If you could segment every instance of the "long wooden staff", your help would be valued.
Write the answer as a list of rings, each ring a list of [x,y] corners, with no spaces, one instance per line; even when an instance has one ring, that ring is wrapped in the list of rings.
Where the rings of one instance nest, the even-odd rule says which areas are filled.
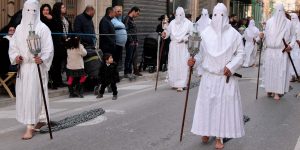
[[[181,131],[180,138],[180,142],[182,142],[183,132],[185,123],[185,119],[187,107],[189,95],[190,86],[191,78],[193,71],[193,66],[190,66],[189,69],[189,77],[187,87],[187,89],[185,103],[184,111],[183,116]],[[194,56],[191,57],[194,58]]]
[[[162,41],[162,44],[160,48],[159,57],[157,65],[157,73],[156,78],[155,91],[157,90],[158,81],[159,73],[159,69],[161,61],[162,53],[164,48],[165,40],[164,38]]]
[[[290,54],[290,52],[287,52],[289,58],[291,62],[293,68],[295,72],[297,78],[299,81],[299,77],[296,69],[294,63]],[[285,40],[284,37],[282,40],[285,46],[284,50],[282,52],[284,53],[285,52],[287,47],[288,47],[288,45]]]
[[[259,56],[258,71],[257,79],[256,94],[256,101],[258,99],[258,95],[259,81],[260,72],[261,58],[262,51],[263,45],[263,41],[261,38],[260,48],[259,46],[260,51]]]
[[[46,99],[44,90],[42,78],[39,64],[37,64],[38,71],[40,83],[42,92],[43,100],[46,114],[47,122],[49,130],[50,138],[51,139],[53,139],[51,127],[50,122],[48,110]]]

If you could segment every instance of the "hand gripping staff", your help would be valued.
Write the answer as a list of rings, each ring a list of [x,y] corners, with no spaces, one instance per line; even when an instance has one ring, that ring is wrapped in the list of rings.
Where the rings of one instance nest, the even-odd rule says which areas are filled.
[[[299,81],[299,77],[296,69],[293,61],[291,57],[290,52],[286,51],[287,47],[288,49],[288,44],[286,42],[284,38],[282,40],[285,46],[285,47],[282,52],[282,53],[287,52],[288,56],[290,60],[294,70],[297,78]]]

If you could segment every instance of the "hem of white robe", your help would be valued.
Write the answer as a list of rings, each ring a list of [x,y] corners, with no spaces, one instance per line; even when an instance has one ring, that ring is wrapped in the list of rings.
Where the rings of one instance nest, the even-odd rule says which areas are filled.
[[[192,128],[191,132],[196,135],[203,136],[213,137],[224,138],[240,138],[244,136],[245,136],[245,132],[235,135],[220,135],[220,134],[206,133],[194,131]]]

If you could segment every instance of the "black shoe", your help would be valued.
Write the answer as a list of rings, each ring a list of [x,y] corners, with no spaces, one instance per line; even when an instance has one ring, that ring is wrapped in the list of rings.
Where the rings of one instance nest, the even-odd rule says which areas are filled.
[[[83,87],[80,83],[78,86],[77,84],[76,90],[77,88],[78,96],[81,98],[85,97],[83,95]]]
[[[51,88],[52,90],[56,90],[59,89],[55,86],[52,86]]]
[[[68,85],[64,83],[62,83],[58,85],[60,86],[58,87],[67,87]]]
[[[137,76],[144,76],[139,72],[138,72],[133,73]]]
[[[95,98],[103,98],[103,94],[97,94],[99,95]]]
[[[112,100],[117,100],[117,95],[113,95]]]
[[[108,93],[112,93],[112,89],[109,85],[107,88]]]
[[[129,74],[124,74],[124,78],[129,78],[130,77]]]
[[[99,86],[95,86],[94,89],[94,95],[98,95],[99,93]]]
[[[75,98],[80,97],[78,95],[73,93],[74,94],[70,94],[69,97],[70,98]]]

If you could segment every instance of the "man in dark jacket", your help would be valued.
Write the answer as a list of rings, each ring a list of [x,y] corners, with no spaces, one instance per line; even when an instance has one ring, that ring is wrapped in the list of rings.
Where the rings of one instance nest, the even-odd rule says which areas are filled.
[[[99,33],[102,34],[115,34],[115,30],[113,25],[111,21],[115,16],[115,13],[112,7],[108,7],[106,10],[106,14],[105,15],[101,20],[99,26]],[[109,53],[113,55],[114,60],[117,54],[115,49],[116,45],[116,39],[115,35],[100,35],[100,49],[101,49],[103,53]]]
[[[91,6],[87,6],[85,9],[85,11],[81,14],[77,16],[76,17],[74,23],[74,32],[76,33],[91,34],[95,34],[95,30],[94,26],[93,21],[92,19],[95,13],[95,9]],[[95,47],[96,39],[95,35],[82,35],[80,36],[81,42],[85,47]]]
[[[126,78],[130,78],[131,75],[132,77],[132,64],[134,68],[134,74],[138,76],[142,76],[142,75],[139,71],[137,65],[137,48],[138,44],[137,31],[136,23],[135,23],[134,19],[138,17],[140,13],[140,9],[137,7],[132,7],[127,16],[125,17],[124,22],[128,35],[126,46],[126,53],[125,64],[124,77]]]

